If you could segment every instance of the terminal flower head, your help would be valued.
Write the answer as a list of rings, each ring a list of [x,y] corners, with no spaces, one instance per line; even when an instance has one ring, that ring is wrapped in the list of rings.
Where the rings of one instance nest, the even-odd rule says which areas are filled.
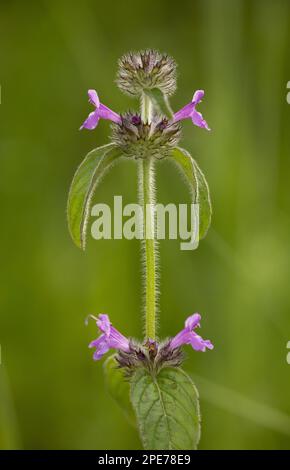
[[[155,50],[147,49],[139,52],[130,52],[122,56],[119,62],[119,66],[117,76],[117,84],[121,91],[132,97],[141,97],[145,89],[152,89],[157,88],[163,92],[166,96],[172,95],[176,89],[176,62],[168,55]]]

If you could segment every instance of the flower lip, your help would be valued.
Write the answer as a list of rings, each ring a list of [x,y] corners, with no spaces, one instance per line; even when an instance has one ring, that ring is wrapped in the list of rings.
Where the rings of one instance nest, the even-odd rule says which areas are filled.
[[[97,90],[91,89],[89,91],[88,89],[89,102],[93,105],[98,109],[100,105],[100,103],[98,95],[96,91]]]
[[[201,315],[197,313],[195,313],[186,319],[185,323],[185,327],[190,329],[191,330],[192,330],[197,327],[200,327],[200,323],[199,323],[201,319]]]
[[[199,103],[203,98],[205,93],[204,90],[198,90],[194,93],[192,101],[195,105]]]

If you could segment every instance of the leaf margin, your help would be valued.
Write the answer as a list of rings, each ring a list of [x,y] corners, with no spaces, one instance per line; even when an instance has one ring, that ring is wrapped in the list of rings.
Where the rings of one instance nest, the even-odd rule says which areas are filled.
[[[122,152],[114,143],[110,143],[91,150],[82,161],[75,172],[69,189],[67,204],[67,218],[70,235],[76,246],[84,250],[86,246],[87,226],[92,198],[98,185],[106,173],[114,164],[117,160],[123,156]],[[76,201],[75,198],[78,197],[74,194],[77,184],[81,181],[80,176],[86,165],[92,164],[92,159],[96,160],[94,169],[91,170],[90,175],[88,179],[87,186],[81,205],[81,215],[77,214],[78,215],[73,214],[73,206]]]
[[[174,440],[170,435],[170,427],[168,423],[168,416],[163,404],[162,403],[165,418],[167,423],[168,441],[168,447],[164,446],[160,447],[157,442],[155,446],[149,446],[150,442],[148,440],[148,431],[146,436],[144,428],[144,424],[138,415],[139,413],[134,399],[135,385],[133,380],[134,376],[131,380],[131,401],[135,412],[142,444],[146,450],[185,450],[196,449],[200,439],[200,426],[201,420],[199,402],[199,395],[196,387],[192,379],[183,369],[171,367],[163,367],[156,376],[148,371],[144,368],[137,369],[135,373],[135,378],[141,375],[141,379],[149,380],[152,379],[151,385],[152,384],[156,385],[156,379],[162,374],[167,371],[176,373],[177,371],[185,377],[189,385],[191,385],[194,396],[193,400],[196,413],[195,417],[196,419],[196,425],[197,431],[192,438],[192,445],[190,449],[182,446],[174,445]],[[144,400],[145,388],[138,400],[139,404],[143,401],[146,402],[146,396]],[[155,399],[152,406],[150,406],[149,411],[150,413],[156,401]],[[160,395],[161,391],[157,391],[160,397],[160,401],[163,403],[163,400]]]
[[[170,120],[173,118],[173,112],[169,103],[168,97],[164,94],[160,88],[156,87],[152,88],[150,88],[144,89],[144,94],[148,97],[149,97],[154,106],[158,109],[160,113]]]
[[[128,421],[133,427],[137,426],[134,412],[130,398],[130,382],[126,377],[123,370],[119,367],[117,362],[115,358],[116,356],[116,352],[107,357],[103,364],[103,369],[105,380],[105,386],[108,392],[111,397],[122,411]],[[111,378],[109,373],[115,371],[114,378],[116,380],[121,380],[123,389],[118,396],[115,392]],[[127,398],[124,398],[124,394],[127,387],[128,394]]]
[[[172,155],[174,162],[178,167],[181,171],[187,182],[191,193],[192,194],[193,204],[200,204],[201,202],[200,198],[201,190],[205,191],[207,196],[207,217],[206,215],[207,221],[203,224],[200,223],[199,232],[199,238],[200,240],[204,239],[208,231],[211,224],[212,214],[212,204],[211,200],[209,187],[206,179],[204,174],[196,161],[192,156],[187,150],[180,147],[177,147],[172,150]],[[189,164],[192,169],[192,173],[190,172],[190,168],[185,168],[185,164],[189,163]],[[201,209],[200,212],[200,217],[199,219],[201,223]],[[193,181],[190,179],[193,178]],[[179,154],[178,156],[177,151]]]

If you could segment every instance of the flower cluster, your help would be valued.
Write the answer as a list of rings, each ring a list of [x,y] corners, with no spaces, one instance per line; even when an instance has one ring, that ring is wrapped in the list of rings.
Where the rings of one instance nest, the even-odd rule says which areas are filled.
[[[112,124],[112,141],[123,150],[125,155],[136,159],[149,157],[162,158],[169,156],[171,150],[176,147],[180,139],[181,133],[180,124],[173,122],[169,122],[165,119],[160,119],[159,115],[154,116],[150,124],[143,122],[139,114],[129,112],[121,116],[121,124]]]
[[[89,348],[95,348],[93,359],[98,360],[112,348],[118,352],[116,358],[120,366],[130,372],[141,366],[146,367],[151,370],[157,370],[164,366],[169,366],[176,367],[180,366],[183,360],[183,354],[180,348],[184,345],[189,344],[194,350],[204,352],[208,349],[214,349],[210,340],[205,340],[194,331],[198,327],[200,327],[200,322],[201,316],[196,313],[187,318],[184,328],[175,336],[159,344],[155,341],[148,339],[145,344],[141,345],[131,339],[126,338],[116,329],[112,325],[107,314],[100,314],[98,318],[92,317],[96,322],[101,334],[98,338],[90,343]]]
[[[89,102],[96,108],[89,115],[80,128],[85,128],[90,130],[95,129],[100,119],[106,119],[114,123],[113,130],[113,139],[118,146],[119,144],[126,154],[132,155],[136,158],[145,158],[151,151],[151,155],[167,156],[170,149],[178,143],[180,136],[179,122],[186,119],[191,119],[194,125],[210,130],[208,125],[201,114],[195,109],[204,96],[204,90],[198,90],[194,93],[192,101],[175,113],[169,122],[162,117],[153,115],[152,123],[143,122],[137,113],[125,113],[121,115],[112,110],[100,102],[97,92],[91,88],[88,92]],[[120,89],[129,95],[142,97],[146,90],[159,89],[167,98],[176,90],[176,65],[173,59],[165,54],[150,50],[146,50],[138,53],[130,53],[125,55],[120,59],[117,83]],[[156,152],[157,146],[161,147],[160,152]]]

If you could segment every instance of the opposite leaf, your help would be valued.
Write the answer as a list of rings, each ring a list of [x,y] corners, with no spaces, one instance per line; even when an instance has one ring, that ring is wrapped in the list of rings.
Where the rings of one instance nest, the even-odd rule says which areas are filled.
[[[136,421],[134,413],[130,399],[130,386],[128,380],[124,376],[124,372],[122,369],[118,368],[118,364],[115,359],[115,354],[107,358],[104,364],[104,371],[106,386],[111,396],[116,402],[120,407],[125,414],[129,422],[134,426],[136,426]]]
[[[211,222],[212,210],[209,188],[204,175],[197,163],[187,151],[178,147],[172,151],[172,157],[181,169],[185,176],[187,181],[189,184],[192,195],[192,204],[199,204],[199,238],[201,239],[205,237],[209,228]]]
[[[155,378],[144,368],[138,370],[132,378],[131,383],[131,399],[136,415],[142,441],[145,449],[154,450],[188,450],[196,448],[200,437],[200,423],[198,393],[192,381],[183,370],[175,368],[163,368]]]
[[[173,115],[173,113],[170,106],[167,98],[165,94],[158,88],[151,88],[153,89],[148,89],[144,90],[144,93],[149,97],[153,104],[155,106],[162,116],[166,116],[168,119],[172,119]]]
[[[69,229],[73,240],[78,247],[84,249],[86,241],[86,232],[91,200],[96,187],[105,173],[114,162],[122,155],[120,150],[113,144],[109,144],[95,149],[88,154],[78,168],[75,174],[70,188],[68,200],[67,212]]]

